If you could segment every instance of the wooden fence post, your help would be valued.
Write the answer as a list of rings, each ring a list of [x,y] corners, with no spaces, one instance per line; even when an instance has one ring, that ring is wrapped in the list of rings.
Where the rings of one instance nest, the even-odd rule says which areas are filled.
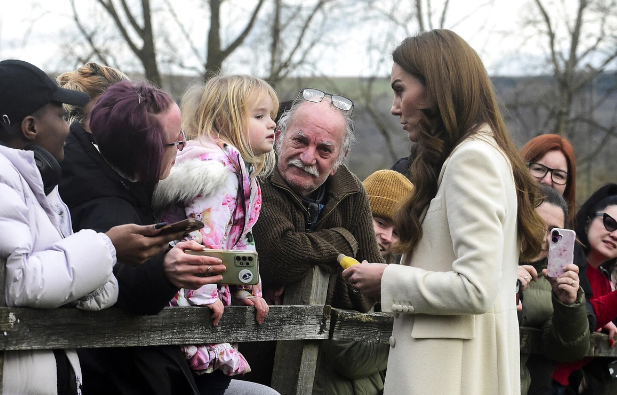
[[[317,362],[320,341],[312,340],[298,341],[278,341],[275,356],[271,386],[283,395],[311,395]],[[314,267],[302,281],[285,287],[284,304],[289,305],[325,305],[329,278],[329,274],[318,267]],[[330,328],[324,328],[326,332]]]

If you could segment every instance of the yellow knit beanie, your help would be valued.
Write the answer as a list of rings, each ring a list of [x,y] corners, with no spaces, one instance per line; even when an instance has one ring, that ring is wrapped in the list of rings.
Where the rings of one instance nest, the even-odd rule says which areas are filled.
[[[413,188],[413,184],[403,175],[393,170],[379,170],[368,176],[363,182],[368,195],[371,210],[373,215],[383,217],[388,219],[392,219],[394,215],[396,206],[406,197],[410,194]]]

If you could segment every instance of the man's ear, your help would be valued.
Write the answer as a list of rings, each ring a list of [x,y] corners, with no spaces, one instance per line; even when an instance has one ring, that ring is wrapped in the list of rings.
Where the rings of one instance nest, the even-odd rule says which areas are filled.
[[[24,118],[21,123],[21,131],[24,138],[30,141],[34,141],[37,138],[36,120],[33,116],[29,115]]]

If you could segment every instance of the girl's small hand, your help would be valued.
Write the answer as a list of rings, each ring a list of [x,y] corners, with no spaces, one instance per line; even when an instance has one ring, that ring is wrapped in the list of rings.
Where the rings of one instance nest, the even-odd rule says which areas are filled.
[[[256,320],[258,324],[262,324],[268,314],[269,310],[269,306],[263,298],[259,297],[248,297],[250,298],[239,299],[239,303],[246,306],[254,306],[256,309]]]
[[[217,326],[224,311],[224,306],[221,300],[217,299],[216,301],[206,306],[211,309],[211,317],[213,325],[213,326]]]
[[[364,294],[366,296],[371,297],[378,301],[381,299],[381,280],[385,269],[388,265],[384,264],[374,263],[370,264],[363,260],[362,264],[356,264],[347,269],[342,272],[343,276],[347,283]]]
[[[580,283],[578,275],[579,267],[574,264],[569,264],[564,267],[564,271],[562,275],[555,279],[547,276],[547,269],[543,269],[542,274],[548,280],[552,287],[553,292],[559,301],[565,305],[570,305],[576,301],[578,291]]]

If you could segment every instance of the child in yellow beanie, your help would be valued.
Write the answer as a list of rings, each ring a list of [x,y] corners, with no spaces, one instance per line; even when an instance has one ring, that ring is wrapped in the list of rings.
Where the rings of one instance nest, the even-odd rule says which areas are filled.
[[[404,198],[410,194],[413,188],[413,184],[403,175],[393,170],[379,170],[368,176],[363,182],[363,184],[367,192],[372,213],[374,229],[381,254],[386,263],[398,263],[400,256],[395,255],[392,250],[394,245],[398,240],[398,233],[394,227],[393,218],[395,212],[398,205]]]

